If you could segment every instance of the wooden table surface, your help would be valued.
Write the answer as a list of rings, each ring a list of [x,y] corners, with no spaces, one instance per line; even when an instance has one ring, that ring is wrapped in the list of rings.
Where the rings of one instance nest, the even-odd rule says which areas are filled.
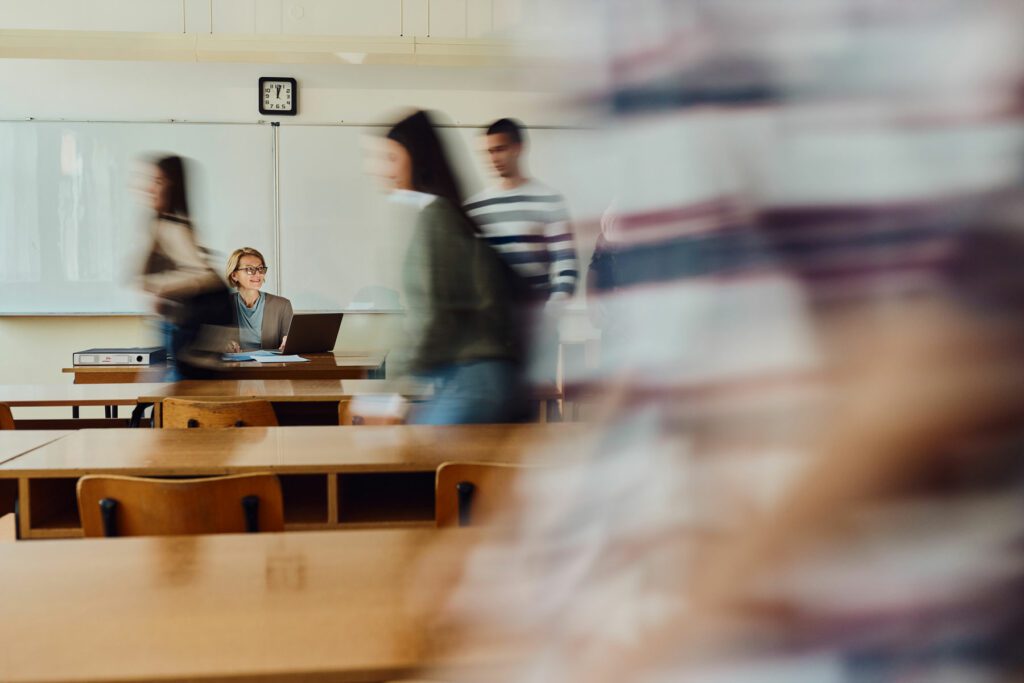
[[[558,442],[575,443],[589,431],[587,425],[569,423],[505,425],[332,427],[326,426],[251,428],[227,430],[80,430],[0,465],[0,478],[31,476],[79,476],[90,473],[161,476],[228,474],[248,471],[303,472],[389,472],[428,471],[449,460],[466,462],[477,461],[516,462],[525,459],[548,459],[551,452],[559,452],[559,460],[566,461],[578,450],[574,447],[558,448]]]
[[[0,402],[13,407],[86,406],[135,405],[140,394],[156,394],[168,386],[161,383],[137,384],[75,385],[60,384],[48,385],[0,385]]]
[[[36,430],[32,431],[10,430],[0,430],[0,464],[7,462],[34,449],[75,433],[70,430]]]
[[[360,379],[381,368],[386,356],[385,352],[360,352],[351,354],[300,354],[310,362],[294,363],[226,362],[221,365],[222,379]],[[63,368],[62,373],[74,374],[75,384],[99,384],[149,382],[160,382],[167,369],[166,365],[161,364],[156,366],[127,366],[115,365],[93,366],[79,366]]]
[[[429,395],[429,388],[414,382],[395,380],[294,380],[273,379],[269,380],[189,380],[168,384],[110,385],[108,386],[145,387],[137,393],[138,401],[146,403],[155,403],[169,397],[207,399],[259,398],[274,402],[291,402],[295,401],[314,402],[331,402],[344,400],[357,396],[396,394],[415,397]]]
[[[0,592],[4,618],[0,620],[0,679],[6,683],[48,682],[203,681],[306,681],[369,682],[407,676],[429,656],[425,638],[429,627],[409,599],[437,588],[413,580],[410,573],[418,554],[443,533],[432,530],[388,530],[53,541],[7,544],[0,567]],[[469,542],[473,535],[459,535],[456,542]]]
[[[174,383],[142,383],[79,385],[54,384],[50,385],[0,385],[0,402],[12,407],[132,405],[140,401],[150,403],[172,396],[179,397],[227,399],[234,398],[263,398],[274,401],[337,401],[359,395],[399,393],[418,395],[424,393],[423,385],[392,380],[186,380]]]

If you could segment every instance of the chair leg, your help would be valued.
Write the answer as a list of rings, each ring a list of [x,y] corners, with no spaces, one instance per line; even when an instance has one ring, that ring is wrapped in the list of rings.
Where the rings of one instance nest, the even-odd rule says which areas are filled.
[[[246,529],[247,533],[257,533],[259,530],[258,520],[259,514],[259,497],[252,495],[242,497],[242,505],[245,517]]]
[[[129,422],[129,427],[136,428],[140,426],[144,415],[145,409],[154,404],[140,403],[135,406],[132,412]]]
[[[100,508],[103,527],[105,537],[117,537],[116,519],[115,515],[118,504],[115,499],[105,498],[99,501]]]
[[[471,512],[472,502],[476,487],[470,482],[463,482],[456,483],[456,487],[458,502],[458,511],[459,527],[465,527],[470,526],[471,520]]]

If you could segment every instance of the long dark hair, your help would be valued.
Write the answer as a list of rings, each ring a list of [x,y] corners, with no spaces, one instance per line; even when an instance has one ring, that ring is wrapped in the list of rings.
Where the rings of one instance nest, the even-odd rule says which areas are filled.
[[[162,213],[188,219],[190,214],[187,200],[185,160],[179,156],[170,155],[157,158],[153,163],[163,175],[168,185],[167,190],[167,205]]]
[[[463,195],[460,185],[449,161],[442,142],[428,113],[420,110],[394,124],[385,137],[402,145],[410,155],[412,171],[412,185],[414,190],[444,198],[465,218],[467,224],[474,233],[479,232],[475,222],[470,219],[463,208]]]

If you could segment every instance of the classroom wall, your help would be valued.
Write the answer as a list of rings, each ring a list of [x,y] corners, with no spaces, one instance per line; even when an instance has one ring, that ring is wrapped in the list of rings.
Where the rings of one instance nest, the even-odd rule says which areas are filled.
[[[379,36],[422,36],[456,38],[477,38],[506,32],[514,27],[522,15],[523,0],[5,0],[0,5],[0,29],[112,31],[179,33]]]
[[[0,99],[0,119],[149,120],[254,121],[260,118],[256,105],[256,85],[259,75],[294,75],[300,82],[301,114],[285,124],[336,122],[378,122],[388,120],[388,113],[410,105],[444,110],[457,124],[483,124],[500,116],[513,115],[533,125],[570,125],[574,123],[553,106],[554,95],[529,89],[521,74],[490,68],[292,65],[211,64],[0,59],[0,91],[16,95]],[[94,346],[147,344],[152,340],[145,320],[137,317],[55,317],[0,318],[0,383],[63,383],[72,381],[59,370],[69,364],[72,352]],[[395,316],[381,314],[350,315],[344,322],[337,351],[376,349],[396,326]]]
[[[262,75],[290,75],[300,83],[300,114],[284,124],[347,122],[368,123],[386,121],[403,107],[414,106],[442,110],[457,124],[476,125],[510,114],[532,125],[579,125],[557,106],[557,95],[537,89],[535,75],[521,69],[486,67],[202,63],[36,59],[0,59],[0,91],[9,94],[0,99],[0,119],[243,121],[261,120],[256,107],[256,81]],[[101,31],[251,35],[425,36],[471,39],[509,34],[520,20],[524,0],[8,0],[0,4],[0,30]],[[68,383],[71,377],[60,373],[74,351],[93,346],[150,344],[155,338],[145,317],[0,317],[0,383]],[[338,342],[337,351],[379,348],[398,325],[396,316],[383,314],[348,315]]]

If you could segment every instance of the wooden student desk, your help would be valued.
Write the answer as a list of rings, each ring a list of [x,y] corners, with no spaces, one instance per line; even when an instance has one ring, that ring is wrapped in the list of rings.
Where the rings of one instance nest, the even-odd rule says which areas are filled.
[[[138,402],[154,404],[153,420],[155,426],[162,426],[161,401],[168,397],[213,400],[229,400],[245,398],[257,398],[273,402],[279,418],[285,424],[292,414],[306,419],[302,424],[310,424],[309,419],[313,418],[315,424],[337,424],[338,403],[362,396],[399,394],[410,400],[424,400],[433,393],[430,386],[408,380],[191,380],[164,385],[145,385],[159,388],[156,392],[139,394]],[[548,416],[557,412],[557,403],[562,396],[554,386],[535,389],[532,399],[541,405],[539,415],[542,422],[547,421]],[[310,404],[320,404],[320,416],[316,415],[316,406]]]
[[[45,430],[21,431],[17,430],[0,430],[0,464],[14,459],[34,449],[74,433],[74,431]],[[0,516],[14,511],[14,503],[17,498],[18,485],[16,480],[6,479],[0,479]]]
[[[9,683],[124,683],[128,681],[287,681],[380,682],[410,676],[432,656],[428,640],[430,616],[420,606],[438,587],[415,579],[416,559],[438,538],[469,544],[475,537],[465,531],[391,530],[109,539],[7,544],[0,567],[4,618],[0,620],[0,680]]]
[[[307,425],[310,418],[317,424],[337,424],[339,403],[361,396],[399,394],[411,399],[423,398],[430,395],[430,388],[413,382],[393,380],[189,380],[163,385],[138,385],[157,389],[138,393],[138,403],[154,403],[153,420],[156,427],[162,426],[162,400],[170,397],[220,401],[244,399],[260,399],[272,402],[282,424],[291,422],[290,417],[296,416]]]
[[[434,516],[434,484],[436,468],[445,461],[532,462],[572,462],[580,451],[579,444],[589,430],[582,424],[522,425],[305,427],[249,428],[213,430],[82,430],[0,464],[0,483],[17,480],[21,538],[53,538],[81,536],[75,489],[79,476],[99,473],[142,476],[207,476],[266,471],[277,473],[282,483],[286,529],[354,528],[363,526],[432,525]]]
[[[77,428],[76,423],[81,406],[102,406],[106,408],[108,417],[117,417],[117,406],[135,406],[140,392],[151,393],[158,392],[163,383],[149,384],[71,385],[62,384],[48,385],[0,385],[0,402],[12,407],[71,407],[73,412],[73,420],[48,419],[44,420],[16,420],[19,425],[31,424],[33,428],[41,426],[45,428]],[[118,424],[127,425],[127,419]],[[96,421],[89,421],[85,424],[92,424]]]
[[[398,393],[414,398],[426,395],[424,387],[413,383],[387,380],[277,380],[190,380],[174,383],[153,383],[50,385],[0,385],[0,402],[12,407],[135,406],[139,403],[159,403],[166,397],[200,398],[214,400],[226,400],[244,398],[261,398],[279,404],[327,404],[325,414],[332,425],[337,423],[337,403],[357,396]],[[75,421],[45,420],[42,423],[73,426]],[[159,421],[159,405],[154,416]]]
[[[34,449],[56,440],[75,433],[71,430],[31,430],[27,431],[17,430],[0,430],[0,464],[6,462]]]
[[[97,406],[134,406],[139,403],[154,404],[154,422],[161,425],[161,402],[168,397],[220,400],[256,398],[273,402],[283,423],[303,422],[309,424],[308,417],[316,424],[336,424],[338,403],[360,396],[399,394],[413,400],[428,398],[433,393],[429,386],[402,380],[282,380],[251,380],[189,380],[173,383],[85,384],[74,385],[0,385],[0,402],[12,407]],[[549,407],[541,412],[542,419],[550,412],[550,407],[562,397],[556,388],[537,389],[532,399]],[[46,420],[42,423],[74,427],[74,421],[58,421]]]
[[[386,353],[381,352],[363,352],[355,354],[336,355],[331,353],[317,354],[300,354],[310,362],[295,363],[226,362],[221,364],[221,379],[324,379],[329,380],[352,379],[383,379]],[[115,384],[139,382],[162,382],[168,366],[161,364],[154,366],[78,366],[62,369],[63,373],[74,374],[74,384]]]

